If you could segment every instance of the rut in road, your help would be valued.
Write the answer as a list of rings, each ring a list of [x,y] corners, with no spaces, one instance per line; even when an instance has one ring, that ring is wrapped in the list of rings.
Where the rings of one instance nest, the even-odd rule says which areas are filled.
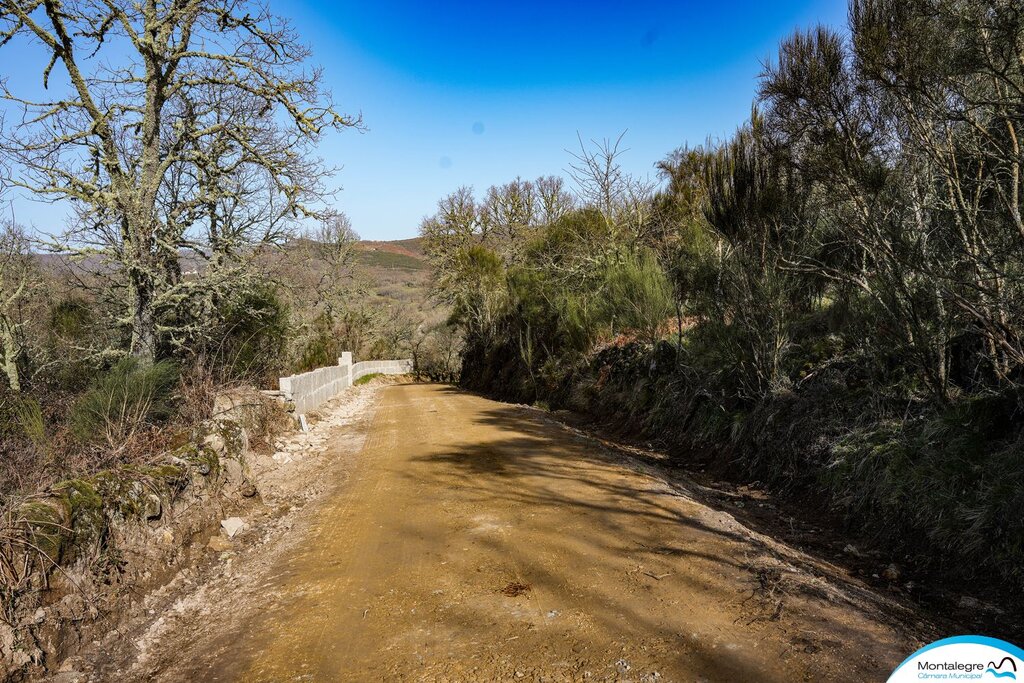
[[[326,499],[292,550],[267,576],[248,578],[261,583],[255,604],[239,603],[224,624],[206,624],[214,635],[190,640],[187,627],[168,635],[156,680],[281,681],[496,681],[500,680],[765,681],[882,680],[914,646],[879,614],[888,608],[883,599],[829,571],[828,566],[749,531],[727,514],[712,509],[596,441],[573,433],[535,410],[498,403],[440,385],[406,384],[384,389],[366,441],[348,480]],[[216,598],[231,606],[231,595]]]

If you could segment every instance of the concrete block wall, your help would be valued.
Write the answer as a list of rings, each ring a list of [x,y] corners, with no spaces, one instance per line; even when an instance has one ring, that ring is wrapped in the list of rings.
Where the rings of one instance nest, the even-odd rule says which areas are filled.
[[[279,387],[286,400],[292,403],[296,414],[305,414],[317,408],[352,385],[357,379],[371,373],[392,374],[405,374],[412,371],[412,359],[395,360],[352,362],[352,352],[344,352],[337,365],[319,368],[308,372],[279,379]]]
[[[376,373],[388,375],[401,374],[407,374],[413,372],[412,359],[404,359],[402,360],[389,360],[367,361],[360,362],[353,365],[352,374],[352,381],[354,382],[364,376]]]

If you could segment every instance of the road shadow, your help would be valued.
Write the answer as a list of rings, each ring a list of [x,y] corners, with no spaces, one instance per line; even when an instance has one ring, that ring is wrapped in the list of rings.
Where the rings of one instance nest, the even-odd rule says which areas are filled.
[[[481,430],[457,437],[453,445],[411,457],[412,466],[402,474],[424,487],[448,487],[481,510],[497,508],[522,511],[522,515],[565,519],[565,527],[554,526],[549,534],[530,532],[532,547],[522,548],[502,537],[474,539],[500,557],[505,557],[538,583],[556,586],[565,576],[555,575],[537,558],[559,552],[568,564],[590,563],[592,571],[622,572],[624,563],[638,565],[635,575],[647,590],[657,590],[665,577],[689,591],[713,595],[713,601],[730,606],[748,623],[772,619],[761,597],[760,560],[791,561],[734,521],[728,511],[706,507],[693,482],[668,481],[628,449],[620,449],[572,430],[533,408],[490,402],[453,387],[438,387],[439,394],[460,401],[473,400],[468,419]],[[802,598],[829,601],[838,598],[871,620],[893,605],[872,599],[857,582],[829,576],[833,589]],[[600,613],[618,615],[659,638],[678,639],[682,635],[634,608],[621,595],[596,595],[605,607]],[[845,623],[831,623],[829,631],[834,645],[873,638]],[[739,584],[721,580],[725,574],[743,577]],[[618,622],[605,624],[609,628],[622,627]],[[720,655],[708,652],[709,663]],[[670,566],[662,578],[660,566]],[[794,647],[819,647],[794,643]],[[691,656],[694,644],[686,643]],[[516,522],[529,525],[528,518]]]

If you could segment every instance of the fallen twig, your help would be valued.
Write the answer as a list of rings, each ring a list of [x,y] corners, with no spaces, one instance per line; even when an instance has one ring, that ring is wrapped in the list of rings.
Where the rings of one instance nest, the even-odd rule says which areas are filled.
[[[659,581],[671,575],[673,572],[669,572],[657,575],[646,571],[641,572],[646,575]]]

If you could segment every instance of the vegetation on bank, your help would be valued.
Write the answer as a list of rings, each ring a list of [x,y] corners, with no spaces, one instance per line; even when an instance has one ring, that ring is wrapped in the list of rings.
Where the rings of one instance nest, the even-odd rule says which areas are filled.
[[[1021,193],[1024,119],[1024,15],[1014,3],[926,0],[851,0],[849,36],[824,26],[796,33],[781,44],[777,58],[766,64],[750,119],[731,139],[675,150],[658,164],[662,185],[628,177],[619,166],[619,141],[582,145],[572,164],[572,193],[557,178],[519,179],[478,196],[465,187],[445,198],[422,227],[438,298],[450,305],[463,336],[461,383],[505,398],[586,410],[663,441],[681,458],[703,460],[819,502],[919,563],[962,575],[995,574],[1019,594],[1024,585],[1024,430],[1021,425],[1024,336],[1024,197]]]

